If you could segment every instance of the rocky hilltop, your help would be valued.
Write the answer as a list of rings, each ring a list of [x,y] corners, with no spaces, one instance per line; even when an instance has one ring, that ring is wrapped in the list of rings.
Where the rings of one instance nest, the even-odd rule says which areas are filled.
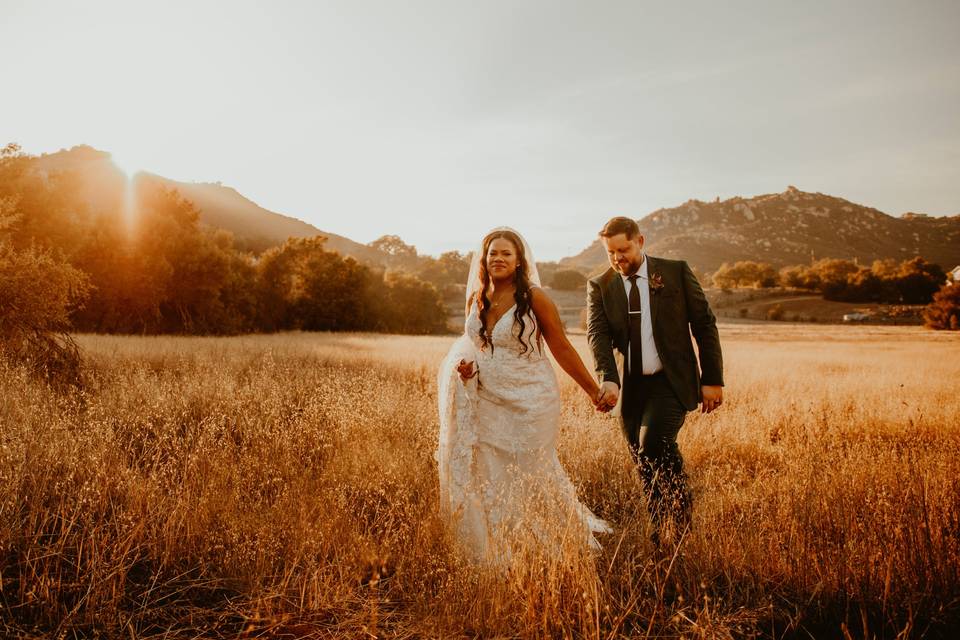
[[[919,255],[948,269],[960,263],[960,216],[936,217],[915,213],[894,217],[875,209],[822,193],[808,193],[791,186],[783,192],[746,198],[738,197],[710,202],[691,200],[678,207],[659,209],[639,220],[649,254],[684,259],[699,271],[715,271],[722,263],[749,260],[768,262],[778,267],[825,258],[855,259],[867,264],[876,259],[891,258],[902,260]],[[593,272],[606,264],[606,256],[598,240],[577,255],[561,260],[561,265]]]

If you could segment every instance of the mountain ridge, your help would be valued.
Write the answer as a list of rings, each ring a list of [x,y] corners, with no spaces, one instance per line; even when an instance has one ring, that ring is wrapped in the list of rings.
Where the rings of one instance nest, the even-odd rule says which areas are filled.
[[[645,238],[645,250],[654,255],[685,260],[700,272],[712,272],[722,264],[745,260],[768,262],[777,267],[807,263],[820,258],[854,259],[867,264],[879,258],[907,259],[918,255],[948,270],[960,263],[960,215],[936,216],[910,211],[895,217],[873,208],[823,193],[803,191],[791,185],[783,192],[708,202],[692,199],[676,207],[658,209],[638,220]],[[264,208],[233,187],[217,182],[181,182],[143,171],[144,176],[176,190],[199,209],[201,224],[231,231],[239,248],[256,252],[281,244],[290,237],[326,236],[328,248],[371,265],[384,266],[391,263],[387,254],[345,237],[322,230],[302,220]],[[107,207],[115,206],[126,179],[107,152],[82,145],[37,157],[37,168],[48,173],[63,170],[78,170],[85,175],[87,200]],[[560,259],[557,266],[595,273],[606,266],[606,255],[598,239],[578,254]]]
[[[302,220],[266,209],[245,196],[233,187],[217,182],[192,182],[178,181],[142,170],[129,178],[133,179],[146,178],[173,189],[197,208],[201,224],[232,232],[237,247],[259,253],[273,246],[278,246],[291,237],[311,237],[319,235],[325,236],[327,248],[365,263],[381,266],[387,263],[388,257],[380,251],[342,236],[322,230]],[[36,167],[47,175],[61,171],[76,171],[83,177],[81,190],[87,202],[96,207],[107,209],[117,207],[128,178],[113,161],[109,152],[98,150],[86,144],[36,157]]]
[[[184,198],[193,202],[200,212],[202,222],[210,227],[226,229],[233,233],[239,244],[251,250],[258,252],[283,243],[288,237],[309,237],[321,235],[327,238],[326,247],[345,256],[350,256],[365,263],[384,264],[385,256],[379,251],[340,235],[321,230],[313,225],[294,217],[272,211],[259,205],[242,194],[233,187],[219,183],[177,181],[152,174],[147,174],[165,185],[176,189]]]
[[[912,212],[893,217],[876,209],[823,193],[802,191],[790,185],[785,192],[707,202],[692,199],[676,207],[658,209],[638,220],[645,239],[645,250],[652,255],[685,260],[701,272],[715,271],[721,264],[745,260],[768,262],[777,267],[804,263],[823,258],[842,258],[867,262],[889,258],[901,260],[919,255],[948,269],[960,263],[960,215],[939,217]],[[594,272],[606,265],[606,256],[599,238],[578,254],[559,260],[560,266]]]

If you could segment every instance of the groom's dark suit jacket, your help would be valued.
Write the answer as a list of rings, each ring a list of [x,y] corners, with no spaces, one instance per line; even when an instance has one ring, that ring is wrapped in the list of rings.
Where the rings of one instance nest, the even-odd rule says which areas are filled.
[[[658,273],[663,286],[656,291],[654,283],[650,289],[650,313],[655,344],[667,378],[680,401],[687,410],[695,410],[701,398],[701,385],[723,385],[721,348],[715,319],[701,287],[686,262],[646,256],[649,282],[653,283]],[[614,348],[626,359],[629,335],[628,301],[621,275],[612,269],[588,281],[588,339],[594,358],[597,373],[601,381],[612,381],[621,387],[623,396],[638,392],[634,386],[622,384],[614,353]],[[699,369],[692,344],[691,333],[697,344],[700,361]],[[627,416],[633,403],[623,402],[623,413]]]

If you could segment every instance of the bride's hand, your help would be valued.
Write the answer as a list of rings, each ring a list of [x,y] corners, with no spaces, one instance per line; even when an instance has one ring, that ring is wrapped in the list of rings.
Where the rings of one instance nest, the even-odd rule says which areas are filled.
[[[598,390],[594,398],[594,404],[596,409],[601,412],[606,413],[612,410],[617,403],[619,390],[617,384],[610,382],[604,382],[602,385],[598,386]]]
[[[584,390],[590,398],[591,402],[594,406],[595,409],[600,410],[600,403],[602,392],[602,388],[598,385],[594,384],[590,389],[584,389]]]
[[[463,382],[478,375],[478,370],[474,368],[475,363],[472,361],[468,362],[463,359],[461,359],[457,366],[457,370]]]

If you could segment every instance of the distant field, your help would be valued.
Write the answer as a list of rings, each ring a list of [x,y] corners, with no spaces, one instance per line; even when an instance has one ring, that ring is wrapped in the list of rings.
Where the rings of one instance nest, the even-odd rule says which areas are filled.
[[[745,321],[753,323],[769,321],[771,309],[778,307],[781,311],[777,323],[845,324],[843,318],[845,314],[866,313],[872,316],[868,322],[853,325],[872,324],[918,326],[922,324],[922,306],[915,306],[828,301],[809,292],[777,289],[739,289],[728,291],[707,288],[706,293],[713,311],[719,320],[728,323],[739,323]],[[547,288],[547,293],[555,302],[568,331],[572,333],[583,333],[585,325],[586,290],[564,291]],[[448,310],[451,315],[449,325],[452,330],[461,330],[463,325],[463,302],[459,300],[448,301]]]
[[[844,637],[952,637],[960,624],[960,341],[956,335],[899,327],[835,327],[764,323],[721,325],[728,384],[724,409],[710,416],[691,414],[680,435],[695,496],[695,527],[676,558],[652,554],[639,486],[614,418],[596,415],[571,381],[562,378],[561,457],[586,503],[617,527],[594,564],[574,570],[548,562],[499,580],[477,575],[455,559],[437,514],[435,372],[452,338],[327,334],[294,334],[225,338],[79,336],[90,370],[83,393],[59,396],[10,366],[0,366],[0,636],[209,637]]]
[[[845,314],[863,313],[871,316],[865,324],[906,325],[921,325],[923,305],[899,305],[824,300],[822,296],[805,291],[774,289],[744,289],[725,291],[711,288],[707,293],[716,316],[726,321],[744,319],[756,321],[771,319],[771,310],[777,309],[780,322],[803,322],[836,324],[843,323]]]

